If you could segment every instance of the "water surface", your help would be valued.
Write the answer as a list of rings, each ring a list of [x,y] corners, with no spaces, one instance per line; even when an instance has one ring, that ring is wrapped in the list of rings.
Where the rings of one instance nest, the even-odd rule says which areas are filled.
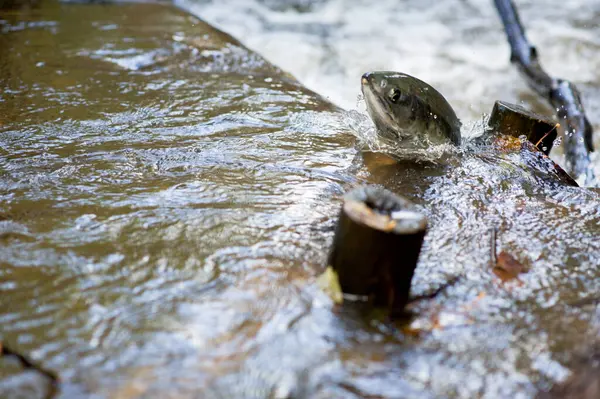
[[[360,98],[360,76],[367,71],[390,70],[411,74],[429,83],[446,97],[466,127],[462,134],[469,134],[471,126],[490,113],[496,99],[519,104],[549,116],[554,112],[531,90],[510,63],[510,51],[499,16],[492,2],[487,0],[403,0],[380,0],[375,2],[364,0],[175,0],[177,4],[222,29],[243,39],[245,44],[263,55],[272,62],[295,75],[304,84],[346,109],[358,109],[364,113],[364,103]],[[516,3],[528,37],[537,48],[542,65],[551,75],[573,81],[581,91],[588,116],[596,131],[594,138],[596,148],[600,148],[600,60],[597,56],[600,47],[600,3],[583,0],[560,1],[522,0]],[[553,156],[559,163],[564,164],[561,145],[556,145]],[[596,176],[600,175],[600,159],[595,152],[592,156]]]
[[[573,306],[576,302],[597,296],[600,258],[598,190],[567,187],[525,161],[518,153],[468,145],[453,152],[447,163],[396,163],[377,155],[360,153],[355,146],[361,117],[342,111],[230,37],[193,16],[164,5],[75,5],[49,1],[38,6],[0,10],[0,338],[62,376],[61,397],[126,398],[191,398],[530,397],[567,377],[574,348],[584,350],[596,340],[598,324],[595,305]],[[355,184],[379,183],[417,203],[431,222],[414,282],[413,295],[426,294],[458,275],[459,281],[435,299],[416,304],[410,328],[368,319],[358,306],[336,307],[314,284],[324,267],[342,194]],[[40,397],[45,381],[3,358],[0,369],[0,396]],[[516,281],[503,283],[489,270],[490,230],[498,228],[498,246],[518,258],[529,270]]]

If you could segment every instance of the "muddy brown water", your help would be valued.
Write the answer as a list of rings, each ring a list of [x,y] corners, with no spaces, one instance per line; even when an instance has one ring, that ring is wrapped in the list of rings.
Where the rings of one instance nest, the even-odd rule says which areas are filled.
[[[600,293],[600,195],[597,189],[567,187],[529,166],[516,154],[466,146],[443,164],[392,163],[380,156],[359,154],[345,113],[227,35],[196,18],[165,4],[102,5],[62,4],[50,1],[35,6],[0,9],[0,338],[62,376],[60,398],[338,398],[531,397],[568,377],[573,352],[593,345],[599,332],[595,303],[573,306]],[[458,282],[433,300],[414,306],[410,332],[404,326],[368,319],[355,305],[337,309],[314,282],[323,270],[342,193],[363,182],[379,183],[417,203],[430,219],[430,228],[415,276],[413,294],[426,294],[457,275]],[[10,359],[0,360],[0,397],[42,397],[46,382],[33,372],[24,372]],[[490,228],[497,227],[499,248],[513,254],[528,269],[517,281],[502,283],[489,266]]]

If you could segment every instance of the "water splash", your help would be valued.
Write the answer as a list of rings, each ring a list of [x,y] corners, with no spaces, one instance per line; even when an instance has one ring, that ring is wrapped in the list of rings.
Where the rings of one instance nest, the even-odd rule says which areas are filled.
[[[419,147],[422,146],[426,148],[409,147],[385,139],[380,136],[375,126],[369,116],[356,110],[351,110],[340,113],[340,123],[348,129],[357,139],[357,148],[361,151],[365,151],[384,154],[400,161],[405,160],[409,160],[419,162],[434,162],[438,161],[446,155],[457,151],[457,148],[451,144],[429,145],[425,142],[419,143]],[[425,137],[422,135],[415,135],[415,137]]]

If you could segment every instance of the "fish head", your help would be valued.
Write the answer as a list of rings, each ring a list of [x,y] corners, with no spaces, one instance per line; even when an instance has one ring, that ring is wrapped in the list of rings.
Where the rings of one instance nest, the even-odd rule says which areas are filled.
[[[460,144],[460,123],[451,107],[440,93],[428,84],[412,76],[397,72],[385,71],[365,73],[361,79],[361,88],[367,106],[367,110],[377,129],[380,138],[401,146],[414,147],[427,147],[432,144],[441,144],[451,142]]]
[[[367,106],[367,110],[380,134],[391,140],[399,139],[403,132],[409,129],[413,124],[416,119],[415,97],[410,94],[410,88],[404,74],[389,72],[370,72],[363,75],[361,81],[361,88]]]

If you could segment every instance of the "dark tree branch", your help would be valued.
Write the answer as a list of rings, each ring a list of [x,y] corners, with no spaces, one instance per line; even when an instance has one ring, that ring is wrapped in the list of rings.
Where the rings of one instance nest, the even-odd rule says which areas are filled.
[[[537,93],[548,101],[555,111],[564,130],[565,152],[568,172],[577,178],[585,176],[586,184],[593,181],[594,177],[589,154],[593,149],[592,139],[593,129],[586,116],[579,91],[573,84],[568,81],[552,77],[545,72],[539,62],[537,51],[527,40],[523,26],[520,22],[516,7],[512,0],[494,0],[497,9],[502,20],[511,49],[511,62],[517,64],[518,69],[530,87]]]

